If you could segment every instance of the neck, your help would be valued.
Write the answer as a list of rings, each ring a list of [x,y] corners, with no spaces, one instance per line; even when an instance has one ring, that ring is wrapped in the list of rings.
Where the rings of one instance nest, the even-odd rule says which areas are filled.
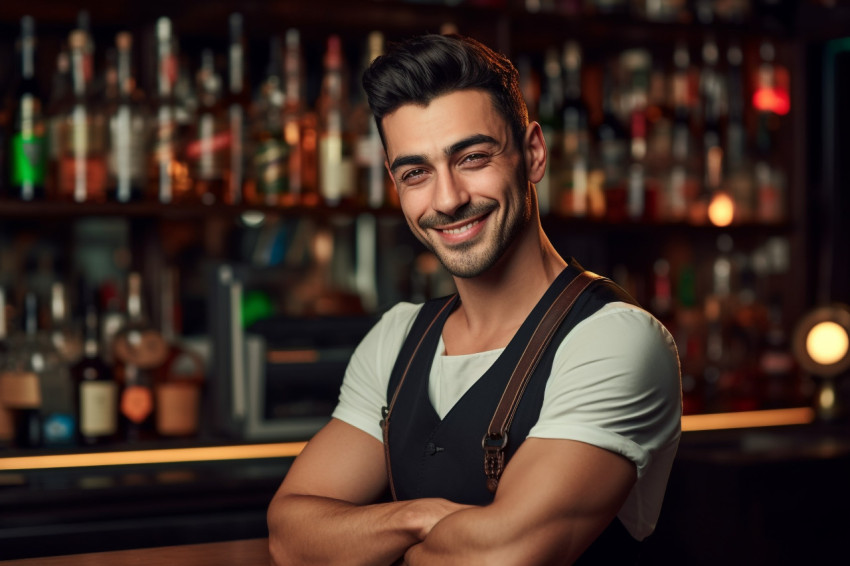
[[[566,261],[557,253],[540,226],[539,218],[535,217],[527,229],[496,265],[485,274],[474,278],[455,278],[455,282],[462,304],[452,315],[444,332],[447,354],[457,354],[479,352],[506,346],[517,330],[554,280],[566,266]]]

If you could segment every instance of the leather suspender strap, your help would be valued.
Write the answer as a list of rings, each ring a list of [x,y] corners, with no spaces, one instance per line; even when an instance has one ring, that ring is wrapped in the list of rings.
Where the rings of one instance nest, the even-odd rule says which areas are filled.
[[[540,359],[555,333],[583,291],[592,283],[603,277],[588,271],[582,271],[570,282],[556,298],[538,324],[532,336],[510,378],[491,421],[487,431],[482,440],[482,446],[484,450],[484,468],[488,491],[495,493],[505,465],[505,456],[504,451],[508,443],[508,431],[526,386]]]
[[[403,384],[413,361],[422,343],[431,330],[436,321],[441,317],[445,310],[455,303],[456,294],[448,298],[448,299],[437,312],[432,319],[425,330],[421,335],[410,356],[400,379],[399,380],[388,406],[382,407],[382,419],[380,423],[382,430],[386,467],[389,486],[393,500],[397,500],[393,479],[390,457],[389,442],[389,431],[390,417]]]

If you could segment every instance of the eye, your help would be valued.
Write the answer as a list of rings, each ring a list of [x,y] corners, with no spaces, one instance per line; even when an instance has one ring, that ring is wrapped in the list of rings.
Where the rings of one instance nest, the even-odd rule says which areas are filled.
[[[427,174],[427,170],[420,168],[415,168],[404,172],[400,177],[401,181],[409,185],[416,184],[422,181]]]
[[[484,153],[471,153],[463,157],[461,161],[461,165],[468,165],[475,166],[484,164],[488,159],[488,155]]]

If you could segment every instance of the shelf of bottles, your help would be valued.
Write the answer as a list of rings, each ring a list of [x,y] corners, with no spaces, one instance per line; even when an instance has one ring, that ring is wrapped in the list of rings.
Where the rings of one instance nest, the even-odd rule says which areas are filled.
[[[397,299],[419,299],[449,290],[451,283],[434,259],[396,242],[404,230],[393,188],[384,169],[381,143],[356,79],[361,68],[385,48],[380,26],[364,40],[328,34],[308,47],[296,26],[258,41],[237,12],[221,21],[221,48],[181,52],[177,25],[168,17],[155,18],[143,33],[118,31],[95,56],[95,36],[87,14],[83,13],[64,35],[48,77],[36,73],[37,32],[34,18],[22,17],[15,47],[17,70],[0,121],[0,446],[68,446],[149,438],[196,437],[204,427],[199,405],[205,383],[197,356],[179,341],[191,313],[205,309],[188,253],[282,269],[279,285],[290,289],[286,315],[306,314],[296,297],[316,295],[330,281],[358,304],[359,312],[373,313]],[[795,226],[788,214],[792,160],[781,140],[788,129],[790,75],[769,35],[744,30],[753,6],[748,2],[524,1],[464,2],[463,10],[485,10],[508,30],[531,116],[542,124],[549,149],[549,172],[537,188],[544,223],[557,247],[612,275],[671,329],[681,352],[686,414],[788,407],[806,403],[808,393],[786,347],[791,321],[782,306]],[[592,26],[614,21],[645,32],[647,25],[675,23],[673,32],[644,46],[639,38],[607,45],[586,31],[567,41],[556,25],[573,25],[585,15]],[[126,223],[153,236],[155,269],[130,257]],[[708,19],[733,25],[716,38]],[[523,31],[546,20],[541,35]],[[392,279],[404,271],[406,287]],[[261,311],[274,312],[265,296]]]

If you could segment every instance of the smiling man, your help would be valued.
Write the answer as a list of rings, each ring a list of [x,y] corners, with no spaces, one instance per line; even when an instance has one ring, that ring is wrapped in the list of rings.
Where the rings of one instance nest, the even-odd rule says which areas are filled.
[[[529,123],[515,68],[507,59],[468,37],[428,35],[399,44],[374,62],[362,79],[385,147],[387,162],[409,228],[454,277],[458,295],[418,305],[403,302],[388,311],[358,347],[349,364],[333,419],[314,437],[294,463],[269,507],[270,550],[275,564],[463,565],[636,564],[641,542],[655,527],[679,436],[681,402],[678,359],[674,343],[664,327],[608,279],[595,279],[556,329],[517,401],[504,447],[505,467],[496,484],[486,481],[482,440],[509,380],[538,325],[568,285],[584,271],[574,259],[560,257],[541,228],[535,186],[544,174],[547,152],[539,124]]]

